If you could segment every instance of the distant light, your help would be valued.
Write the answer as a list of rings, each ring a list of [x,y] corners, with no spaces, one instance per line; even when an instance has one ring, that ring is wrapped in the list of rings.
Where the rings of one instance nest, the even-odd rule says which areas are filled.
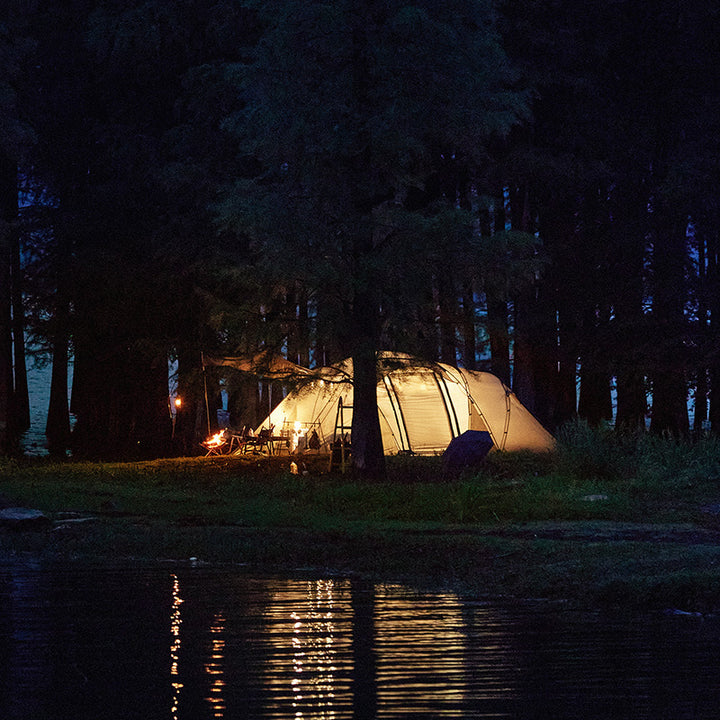
[[[182,403],[182,400],[179,396],[175,398],[174,403],[175,407],[179,409],[181,407]]]

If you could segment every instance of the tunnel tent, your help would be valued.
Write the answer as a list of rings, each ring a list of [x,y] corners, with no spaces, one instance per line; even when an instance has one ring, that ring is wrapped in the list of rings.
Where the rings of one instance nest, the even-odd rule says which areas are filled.
[[[441,454],[453,438],[468,430],[486,431],[490,434],[495,449],[549,451],[554,445],[553,438],[500,380],[492,374],[453,367],[444,363],[426,362],[412,356],[398,353],[382,353],[379,359],[378,406],[385,454]],[[327,451],[338,433],[349,436],[353,406],[352,361],[348,359],[332,367],[310,371],[306,378],[275,407],[258,429],[273,427],[273,434],[281,434],[293,439],[293,445],[304,447],[309,437],[316,432],[321,447]]]

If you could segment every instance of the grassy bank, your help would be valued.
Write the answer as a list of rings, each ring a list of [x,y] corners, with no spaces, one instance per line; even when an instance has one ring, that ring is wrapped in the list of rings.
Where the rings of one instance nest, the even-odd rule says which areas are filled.
[[[593,432],[575,425],[560,435],[557,451],[544,456],[492,453],[479,470],[451,481],[440,482],[440,458],[390,458],[388,483],[363,486],[342,475],[328,473],[325,459],[306,458],[306,474],[291,475],[288,458],[196,458],[120,464],[51,463],[42,461],[4,462],[0,465],[0,503],[41,509],[54,523],[40,531],[0,530],[0,553],[3,557],[29,555],[49,563],[75,559],[126,561],[187,560],[240,564],[253,568],[305,568],[368,574],[381,579],[405,580],[429,587],[450,587],[478,597],[534,597],[563,598],[584,603],[710,611],[720,607],[720,442],[708,438],[694,443]]]

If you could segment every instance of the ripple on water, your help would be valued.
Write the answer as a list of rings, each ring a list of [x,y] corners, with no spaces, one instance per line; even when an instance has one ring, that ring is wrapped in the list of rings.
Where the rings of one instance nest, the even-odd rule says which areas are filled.
[[[185,567],[154,569],[57,567],[50,569],[19,563],[0,565],[0,717],[5,719],[166,718],[173,720],[202,720],[206,718],[569,718],[586,720],[614,718],[712,718],[720,700],[717,678],[718,621],[712,618],[666,617],[626,618],[568,611],[552,605],[470,603],[450,593],[421,594],[404,587],[346,578],[257,576],[239,572]]]

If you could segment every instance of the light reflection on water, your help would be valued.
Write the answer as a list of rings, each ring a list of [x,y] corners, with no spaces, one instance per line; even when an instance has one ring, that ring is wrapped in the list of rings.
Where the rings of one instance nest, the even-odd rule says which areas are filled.
[[[351,680],[352,664],[349,649],[352,630],[352,620],[345,583],[332,580],[287,581],[274,591],[268,601],[264,615],[268,659],[265,670],[266,686],[274,691],[275,706],[279,711],[284,703],[291,705],[293,717],[336,718],[351,692]]]
[[[224,718],[226,708],[223,694],[225,685],[224,676],[224,659],[225,641],[223,637],[225,622],[222,612],[216,612],[209,630],[211,636],[208,660],[205,664],[205,671],[210,677],[210,688],[207,700],[212,709],[214,718]]]
[[[171,637],[170,654],[171,662],[170,673],[172,682],[173,694],[171,713],[173,720],[177,720],[177,716],[179,701],[179,695],[183,685],[176,680],[179,673],[179,653],[181,645],[180,631],[182,622],[181,615],[180,606],[183,601],[180,595],[180,584],[177,576],[172,574],[172,602],[170,620]]]
[[[3,720],[129,718],[185,720],[212,718],[291,718],[313,720],[352,718],[538,718],[598,720],[608,718],[660,719],[715,718],[720,704],[720,621],[714,618],[662,617],[631,618],[572,612],[548,605],[501,605],[463,601],[450,593],[420,594],[403,587],[343,578],[257,577],[240,573],[185,568],[141,570],[44,569],[19,564],[0,566],[0,716]]]

